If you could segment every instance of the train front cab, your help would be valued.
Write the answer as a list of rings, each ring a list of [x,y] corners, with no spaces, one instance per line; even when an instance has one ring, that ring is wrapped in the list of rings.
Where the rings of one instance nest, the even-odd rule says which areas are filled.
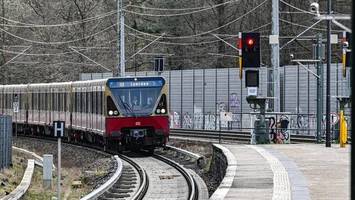
[[[152,152],[155,147],[166,145],[169,135],[169,119],[167,95],[168,95],[168,88],[163,77],[141,77],[139,78],[119,78],[109,79],[107,83],[105,96],[107,100],[106,105],[106,134],[109,141],[115,141],[119,148],[123,149],[127,149],[127,148],[135,150],[140,149],[146,149]]]

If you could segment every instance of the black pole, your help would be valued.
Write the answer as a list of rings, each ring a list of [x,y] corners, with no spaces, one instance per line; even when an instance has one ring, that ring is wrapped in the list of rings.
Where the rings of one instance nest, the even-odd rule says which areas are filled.
[[[350,67],[350,74],[351,92],[350,96],[352,99],[352,94],[354,94],[355,93],[354,88],[352,85],[354,76],[353,65],[355,59],[355,55],[353,52],[351,55],[352,59]],[[349,199],[355,199],[355,173],[352,167],[350,172],[351,174],[351,187],[350,185],[351,191],[351,198]],[[353,99],[351,102],[351,127],[355,127],[355,120],[353,117],[353,113],[355,113],[355,107]],[[354,164],[355,162],[355,158],[354,149],[353,145],[351,145],[351,164]],[[355,4],[353,2],[352,5],[352,20],[354,16],[355,6],[354,8]],[[355,26],[355,22],[353,19],[352,21],[352,28],[353,30]],[[352,38],[352,45],[353,47],[355,46],[355,42]],[[353,135],[353,129],[352,128],[351,135]]]
[[[331,147],[330,134],[330,75],[331,55],[331,22],[329,19],[327,22],[327,73],[326,92],[326,147]],[[331,0],[328,0],[328,10],[327,14],[330,15],[331,13]]]

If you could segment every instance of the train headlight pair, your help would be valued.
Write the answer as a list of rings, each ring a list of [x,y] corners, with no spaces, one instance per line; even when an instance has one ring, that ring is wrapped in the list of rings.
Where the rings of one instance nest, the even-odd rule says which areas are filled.
[[[164,109],[157,109],[156,112],[157,114],[161,114],[159,113],[164,114],[167,113],[165,112],[167,111],[163,108]]]
[[[116,115],[115,116],[119,115],[119,112],[116,110],[112,111],[114,110],[109,110],[108,113],[109,117],[110,116]]]

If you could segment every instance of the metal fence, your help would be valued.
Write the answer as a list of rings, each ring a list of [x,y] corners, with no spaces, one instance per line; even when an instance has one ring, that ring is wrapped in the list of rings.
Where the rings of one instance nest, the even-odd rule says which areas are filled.
[[[252,120],[255,115],[254,110],[250,108],[246,100],[247,88],[245,88],[245,80],[239,80],[239,70],[235,68],[225,68],[221,69],[204,69],[186,70],[166,71],[161,74],[168,81],[170,90],[169,97],[169,101],[171,117],[171,128],[197,129],[218,130],[219,128],[233,130],[248,130],[252,129]],[[290,122],[290,128],[293,134],[315,135],[316,131],[316,78],[310,73],[298,66],[283,66],[281,69],[281,95],[282,113],[276,115],[287,116]],[[341,64],[333,64],[331,69],[331,96],[348,96],[350,92],[350,86],[349,75],[345,78],[342,77]],[[268,87],[273,84],[269,76],[270,72],[268,68],[260,68],[259,80],[260,84],[259,91],[259,96],[269,96]],[[223,123],[219,126],[219,112],[233,112],[233,121],[228,123]],[[338,111],[339,107],[336,98],[331,98],[331,112],[335,115]],[[149,76],[156,75],[156,72],[127,73],[132,76]],[[347,108],[345,113],[347,114],[348,122],[350,122],[349,109]],[[324,113],[325,115],[325,81],[324,83]],[[315,66],[308,66],[310,70],[315,71]],[[322,123],[324,127],[326,123]]]
[[[4,116],[0,115],[0,170],[8,167],[12,164],[12,120],[11,116]]]

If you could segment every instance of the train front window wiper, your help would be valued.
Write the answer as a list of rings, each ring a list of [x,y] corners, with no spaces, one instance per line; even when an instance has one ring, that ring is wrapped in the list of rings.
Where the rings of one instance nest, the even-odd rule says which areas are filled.
[[[131,115],[135,114],[133,112],[133,110],[130,105],[122,100],[121,96],[118,96],[120,101],[120,102],[125,110],[126,113]]]

